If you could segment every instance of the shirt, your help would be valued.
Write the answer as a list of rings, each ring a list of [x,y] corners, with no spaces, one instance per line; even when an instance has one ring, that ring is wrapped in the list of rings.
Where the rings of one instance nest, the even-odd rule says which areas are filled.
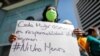
[[[93,55],[91,56],[100,56],[100,40],[96,39],[96,37],[92,36],[87,36],[87,42],[89,43],[90,49],[91,52],[89,52]]]
[[[79,37],[78,42],[78,43],[82,48],[86,50],[87,42],[87,38],[85,37]]]

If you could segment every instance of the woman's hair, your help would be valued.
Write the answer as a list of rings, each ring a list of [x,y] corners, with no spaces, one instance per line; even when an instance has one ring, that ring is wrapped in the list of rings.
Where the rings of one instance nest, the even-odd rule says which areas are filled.
[[[27,20],[34,20],[34,17],[30,16],[25,19]]]
[[[96,31],[95,30],[94,28],[89,28],[87,31],[88,35],[93,35],[91,34]]]
[[[46,12],[47,12],[49,7],[53,7],[55,6],[47,5],[44,10],[42,15],[43,17],[42,21],[48,21],[46,17]],[[58,13],[56,9],[57,15],[57,17],[54,22],[57,22],[61,19],[58,19]]]

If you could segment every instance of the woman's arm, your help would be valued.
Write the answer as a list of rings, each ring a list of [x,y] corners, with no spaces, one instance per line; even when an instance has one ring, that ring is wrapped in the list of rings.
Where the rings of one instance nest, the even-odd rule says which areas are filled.
[[[89,55],[90,53],[90,49],[89,42],[87,42],[86,45],[86,50]]]

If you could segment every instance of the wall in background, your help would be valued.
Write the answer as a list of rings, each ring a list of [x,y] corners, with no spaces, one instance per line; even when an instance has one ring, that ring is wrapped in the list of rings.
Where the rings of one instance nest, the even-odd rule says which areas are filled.
[[[10,43],[8,42],[8,38],[11,33],[14,33],[15,30],[15,27],[16,27],[16,22],[17,22],[17,20],[23,20],[23,19],[26,19],[28,16],[34,16],[35,20],[40,20],[42,18],[42,12],[43,12],[43,10],[45,8],[46,5],[51,4],[54,5],[54,0],[40,0],[34,3],[31,3],[31,4],[25,5],[26,6],[20,7],[6,12],[6,15],[3,17],[3,19],[0,19],[0,21],[4,22],[0,26],[2,27],[0,27],[0,45],[6,45]],[[2,14],[3,15],[3,14]],[[1,18],[1,17],[0,17]],[[2,20],[3,20],[3,21]]]
[[[1,27],[2,22],[3,24],[3,20],[6,15],[6,12],[4,10],[0,9],[0,29]]]

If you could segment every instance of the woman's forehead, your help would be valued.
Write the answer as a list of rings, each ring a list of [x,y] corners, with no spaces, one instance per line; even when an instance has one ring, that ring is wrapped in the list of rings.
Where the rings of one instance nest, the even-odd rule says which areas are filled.
[[[48,7],[48,9],[55,9],[55,7]]]

